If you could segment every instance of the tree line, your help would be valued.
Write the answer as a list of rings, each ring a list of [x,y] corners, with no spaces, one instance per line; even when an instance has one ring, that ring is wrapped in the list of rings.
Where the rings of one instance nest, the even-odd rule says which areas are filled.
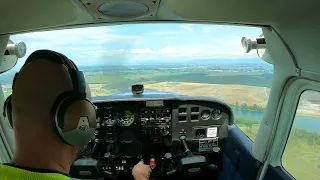
[[[265,108],[261,106],[259,106],[255,104],[252,105],[252,106],[245,104],[247,103],[241,104],[239,104],[238,101],[234,104],[229,104],[231,108],[238,110],[245,110],[259,112],[264,112],[265,110]]]
[[[290,134],[289,138],[295,139],[301,141],[307,141],[307,143],[309,146],[313,146],[315,145],[320,146],[320,133],[307,131],[307,130],[299,128],[292,128],[290,132]],[[245,126],[247,131],[250,132],[255,132],[250,130],[253,126],[254,125],[260,124],[260,121],[255,120],[244,117],[238,117],[236,118],[235,119],[235,124],[238,125]],[[256,136],[256,134],[253,135]]]

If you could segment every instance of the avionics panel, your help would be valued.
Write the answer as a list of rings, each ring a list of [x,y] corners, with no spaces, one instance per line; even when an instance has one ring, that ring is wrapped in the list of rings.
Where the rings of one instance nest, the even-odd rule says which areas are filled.
[[[195,153],[201,154],[206,153],[211,153],[217,151],[217,149],[223,150],[224,141],[227,136],[229,119],[230,119],[230,112],[227,106],[223,105],[218,102],[209,102],[203,101],[192,100],[188,101],[178,102],[173,105],[172,138],[173,150],[178,154],[180,150],[179,145],[179,138],[182,134],[186,135],[188,144],[191,151]]]
[[[95,138],[90,142],[88,146],[93,158],[101,160],[107,170],[110,168],[110,164],[106,163],[113,159],[117,171],[131,175],[130,170],[140,159],[144,159],[147,164],[150,159],[154,159],[158,164],[157,168],[161,167],[162,160],[165,154],[171,154],[175,162],[184,155],[179,138],[181,135],[185,135],[190,150],[195,154],[201,154],[213,158],[209,161],[219,165],[220,157],[220,153],[223,148],[224,140],[227,135],[228,125],[233,122],[233,116],[230,107],[220,101],[208,98],[199,99],[185,96],[173,99],[148,99],[130,100],[130,98],[116,101],[109,100],[105,102],[102,101],[94,103],[98,108],[98,125],[95,134]],[[160,169],[155,169],[154,173]]]
[[[154,135],[158,134],[167,135],[171,135],[171,109],[169,108],[152,108],[148,107],[150,108],[142,108],[140,111],[142,132],[147,135]]]

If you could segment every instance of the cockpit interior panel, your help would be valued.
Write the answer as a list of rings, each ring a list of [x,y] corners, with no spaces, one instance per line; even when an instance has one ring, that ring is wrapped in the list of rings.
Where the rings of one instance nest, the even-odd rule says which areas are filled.
[[[131,175],[131,171],[134,165],[141,160],[148,164],[152,170],[151,176],[158,177],[155,179],[168,178],[175,169],[185,162],[192,161],[207,165],[217,170],[221,167],[222,155],[224,148],[224,143],[228,130],[228,125],[233,123],[233,115],[230,107],[223,102],[211,98],[207,99],[192,97],[177,97],[175,98],[146,98],[132,99],[128,98],[99,101],[93,102],[97,108],[97,127],[93,138],[78,157],[78,160],[89,158],[94,160],[99,164],[100,170],[110,174],[110,177],[120,177],[124,178]],[[71,170],[72,175],[75,177],[84,178],[83,173],[75,163]]]

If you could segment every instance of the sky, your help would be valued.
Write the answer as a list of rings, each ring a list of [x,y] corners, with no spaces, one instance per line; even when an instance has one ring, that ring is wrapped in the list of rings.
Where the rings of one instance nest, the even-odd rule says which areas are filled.
[[[152,24],[133,24],[105,26],[83,28],[42,32],[36,32],[16,35],[9,37],[14,41],[21,40],[25,42],[27,46],[27,52],[26,56],[18,61],[17,67],[21,67],[28,55],[34,51],[40,49],[48,49],[57,51],[64,54],[75,62],[79,66],[110,64],[124,65],[129,64],[168,63],[183,63],[203,59],[212,61],[216,59],[245,61],[251,58],[257,58],[255,51],[249,54],[245,54],[240,42],[242,36],[257,37],[262,34],[261,28],[253,27],[222,25],[186,24],[178,23],[154,23]]]

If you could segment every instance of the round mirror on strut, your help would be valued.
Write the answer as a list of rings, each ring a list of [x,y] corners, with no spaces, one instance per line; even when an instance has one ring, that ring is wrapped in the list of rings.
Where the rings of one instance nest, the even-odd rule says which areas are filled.
[[[241,44],[245,52],[245,53],[249,53],[251,50],[256,49],[257,51],[258,56],[264,61],[268,63],[272,64],[273,62],[271,55],[270,55],[266,46],[266,42],[264,37],[262,33],[258,38],[252,38],[245,36],[241,38]]]
[[[273,60],[267,49],[257,49],[257,53],[260,58],[266,62],[271,63],[269,64],[273,64]]]
[[[22,41],[17,41],[15,44],[13,41],[9,40],[2,60],[0,64],[0,74],[6,72],[11,69],[17,64],[18,58],[21,58],[25,56],[27,49],[26,44]]]

